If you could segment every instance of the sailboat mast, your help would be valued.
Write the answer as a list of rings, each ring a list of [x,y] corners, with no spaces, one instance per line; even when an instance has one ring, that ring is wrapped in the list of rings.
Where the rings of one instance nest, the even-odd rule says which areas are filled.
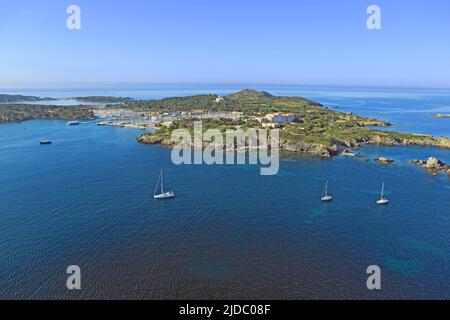
[[[161,176],[161,174],[158,178],[158,180],[154,191],[154,195],[156,195],[158,188]]]
[[[328,196],[328,180],[326,180],[325,189],[325,196]]]
[[[383,181],[381,193],[381,198],[385,197],[384,196],[384,183]]]
[[[161,194],[163,194],[164,193],[163,188],[163,169],[161,169]]]

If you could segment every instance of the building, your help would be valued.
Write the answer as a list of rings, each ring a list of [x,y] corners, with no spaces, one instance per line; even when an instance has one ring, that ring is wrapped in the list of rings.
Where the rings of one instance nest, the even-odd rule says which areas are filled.
[[[255,120],[261,123],[267,123],[269,122],[267,118],[263,117],[256,117]]]
[[[274,129],[281,128],[281,124],[277,123],[262,123],[262,128],[269,128]]]
[[[202,119],[223,119],[240,120],[244,120],[245,118],[242,112],[230,112],[224,111],[220,112],[208,112],[204,113],[199,116],[198,117]]]
[[[296,122],[298,121],[298,117],[294,114],[290,113],[271,113],[273,114],[268,114],[262,118],[260,122],[263,123],[285,123]]]
[[[173,125],[174,121],[166,121],[164,122],[163,122],[160,124],[161,126],[170,127]]]
[[[203,114],[204,110],[200,109],[194,109],[196,110],[192,110],[190,113],[191,116],[201,116]]]

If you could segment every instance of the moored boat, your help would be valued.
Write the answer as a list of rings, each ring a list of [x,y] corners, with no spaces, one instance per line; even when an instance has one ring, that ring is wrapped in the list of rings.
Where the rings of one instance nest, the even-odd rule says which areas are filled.
[[[164,192],[163,172],[163,169],[161,169],[160,175],[155,189],[153,197],[158,200],[161,199],[175,198],[175,193],[172,191],[170,191]],[[159,184],[161,186],[160,191],[158,194],[157,192]]]
[[[384,189],[385,185],[383,181],[381,192],[381,194],[379,200],[377,200],[377,204],[381,205],[385,205],[389,203],[389,200],[385,197],[384,193]]]
[[[328,194],[328,180],[326,180],[324,190],[324,192],[321,199],[324,202],[328,202],[332,200],[332,196]]]

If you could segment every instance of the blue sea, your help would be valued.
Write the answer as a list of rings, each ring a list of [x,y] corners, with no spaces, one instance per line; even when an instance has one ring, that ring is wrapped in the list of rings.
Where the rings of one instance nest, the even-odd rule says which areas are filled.
[[[143,131],[110,127],[97,127],[93,122],[68,127],[64,121],[27,121],[0,126],[0,298],[63,299],[402,299],[450,299],[450,178],[444,174],[432,176],[422,169],[411,165],[407,161],[434,156],[450,164],[450,151],[424,147],[387,147],[367,146],[358,151],[366,158],[336,157],[328,160],[283,156],[277,176],[261,176],[258,165],[173,165],[168,148],[138,144],[135,139]],[[436,119],[431,116],[436,113],[450,113],[450,91],[440,90],[272,86],[140,86],[128,87],[0,90],[0,92],[66,98],[87,95],[125,96],[139,99],[210,93],[226,94],[246,87],[265,90],[277,95],[303,96],[338,110],[392,121],[395,130],[450,137],[450,119]],[[161,166],[165,169],[165,185],[176,192],[177,198],[167,201],[154,201],[152,196]],[[82,291],[66,290],[66,267],[77,264],[82,270]],[[377,264],[381,270],[381,290],[368,291],[366,268]],[[391,203],[383,208],[375,204],[383,180]],[[334,200],[330,203],[321,203],[320,198],[326,178]],[[386,155],[396,161],[392,166],[382,166],[367,160]],[[53,140],[53,145],[41,146],[39,141],[43,135]]]

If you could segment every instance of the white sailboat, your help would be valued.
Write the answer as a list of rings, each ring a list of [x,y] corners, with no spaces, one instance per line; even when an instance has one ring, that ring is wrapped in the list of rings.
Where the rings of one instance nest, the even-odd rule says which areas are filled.
[[[385,183],[383,182],[382,186],[381,193],[379,200],[377,200],[377,204],[382,205],[388,204],[389,202],[389,200],[385,197],[384,192]]]
[[[325,202],[328,202],[332,200],[332,196],[328,194],[328,180],[326,180],[325,185],[324,191],[322,196],[321,200]]]
[[[162,199],[173,198],[175,197],[175,193],[172,191],[164,192],[163,174],[163,170],[162,168],[160,174],[154,193],[154,199]],[[161,185],[160,191],[161,192],[157,193],[159,184],[160,185]]]

